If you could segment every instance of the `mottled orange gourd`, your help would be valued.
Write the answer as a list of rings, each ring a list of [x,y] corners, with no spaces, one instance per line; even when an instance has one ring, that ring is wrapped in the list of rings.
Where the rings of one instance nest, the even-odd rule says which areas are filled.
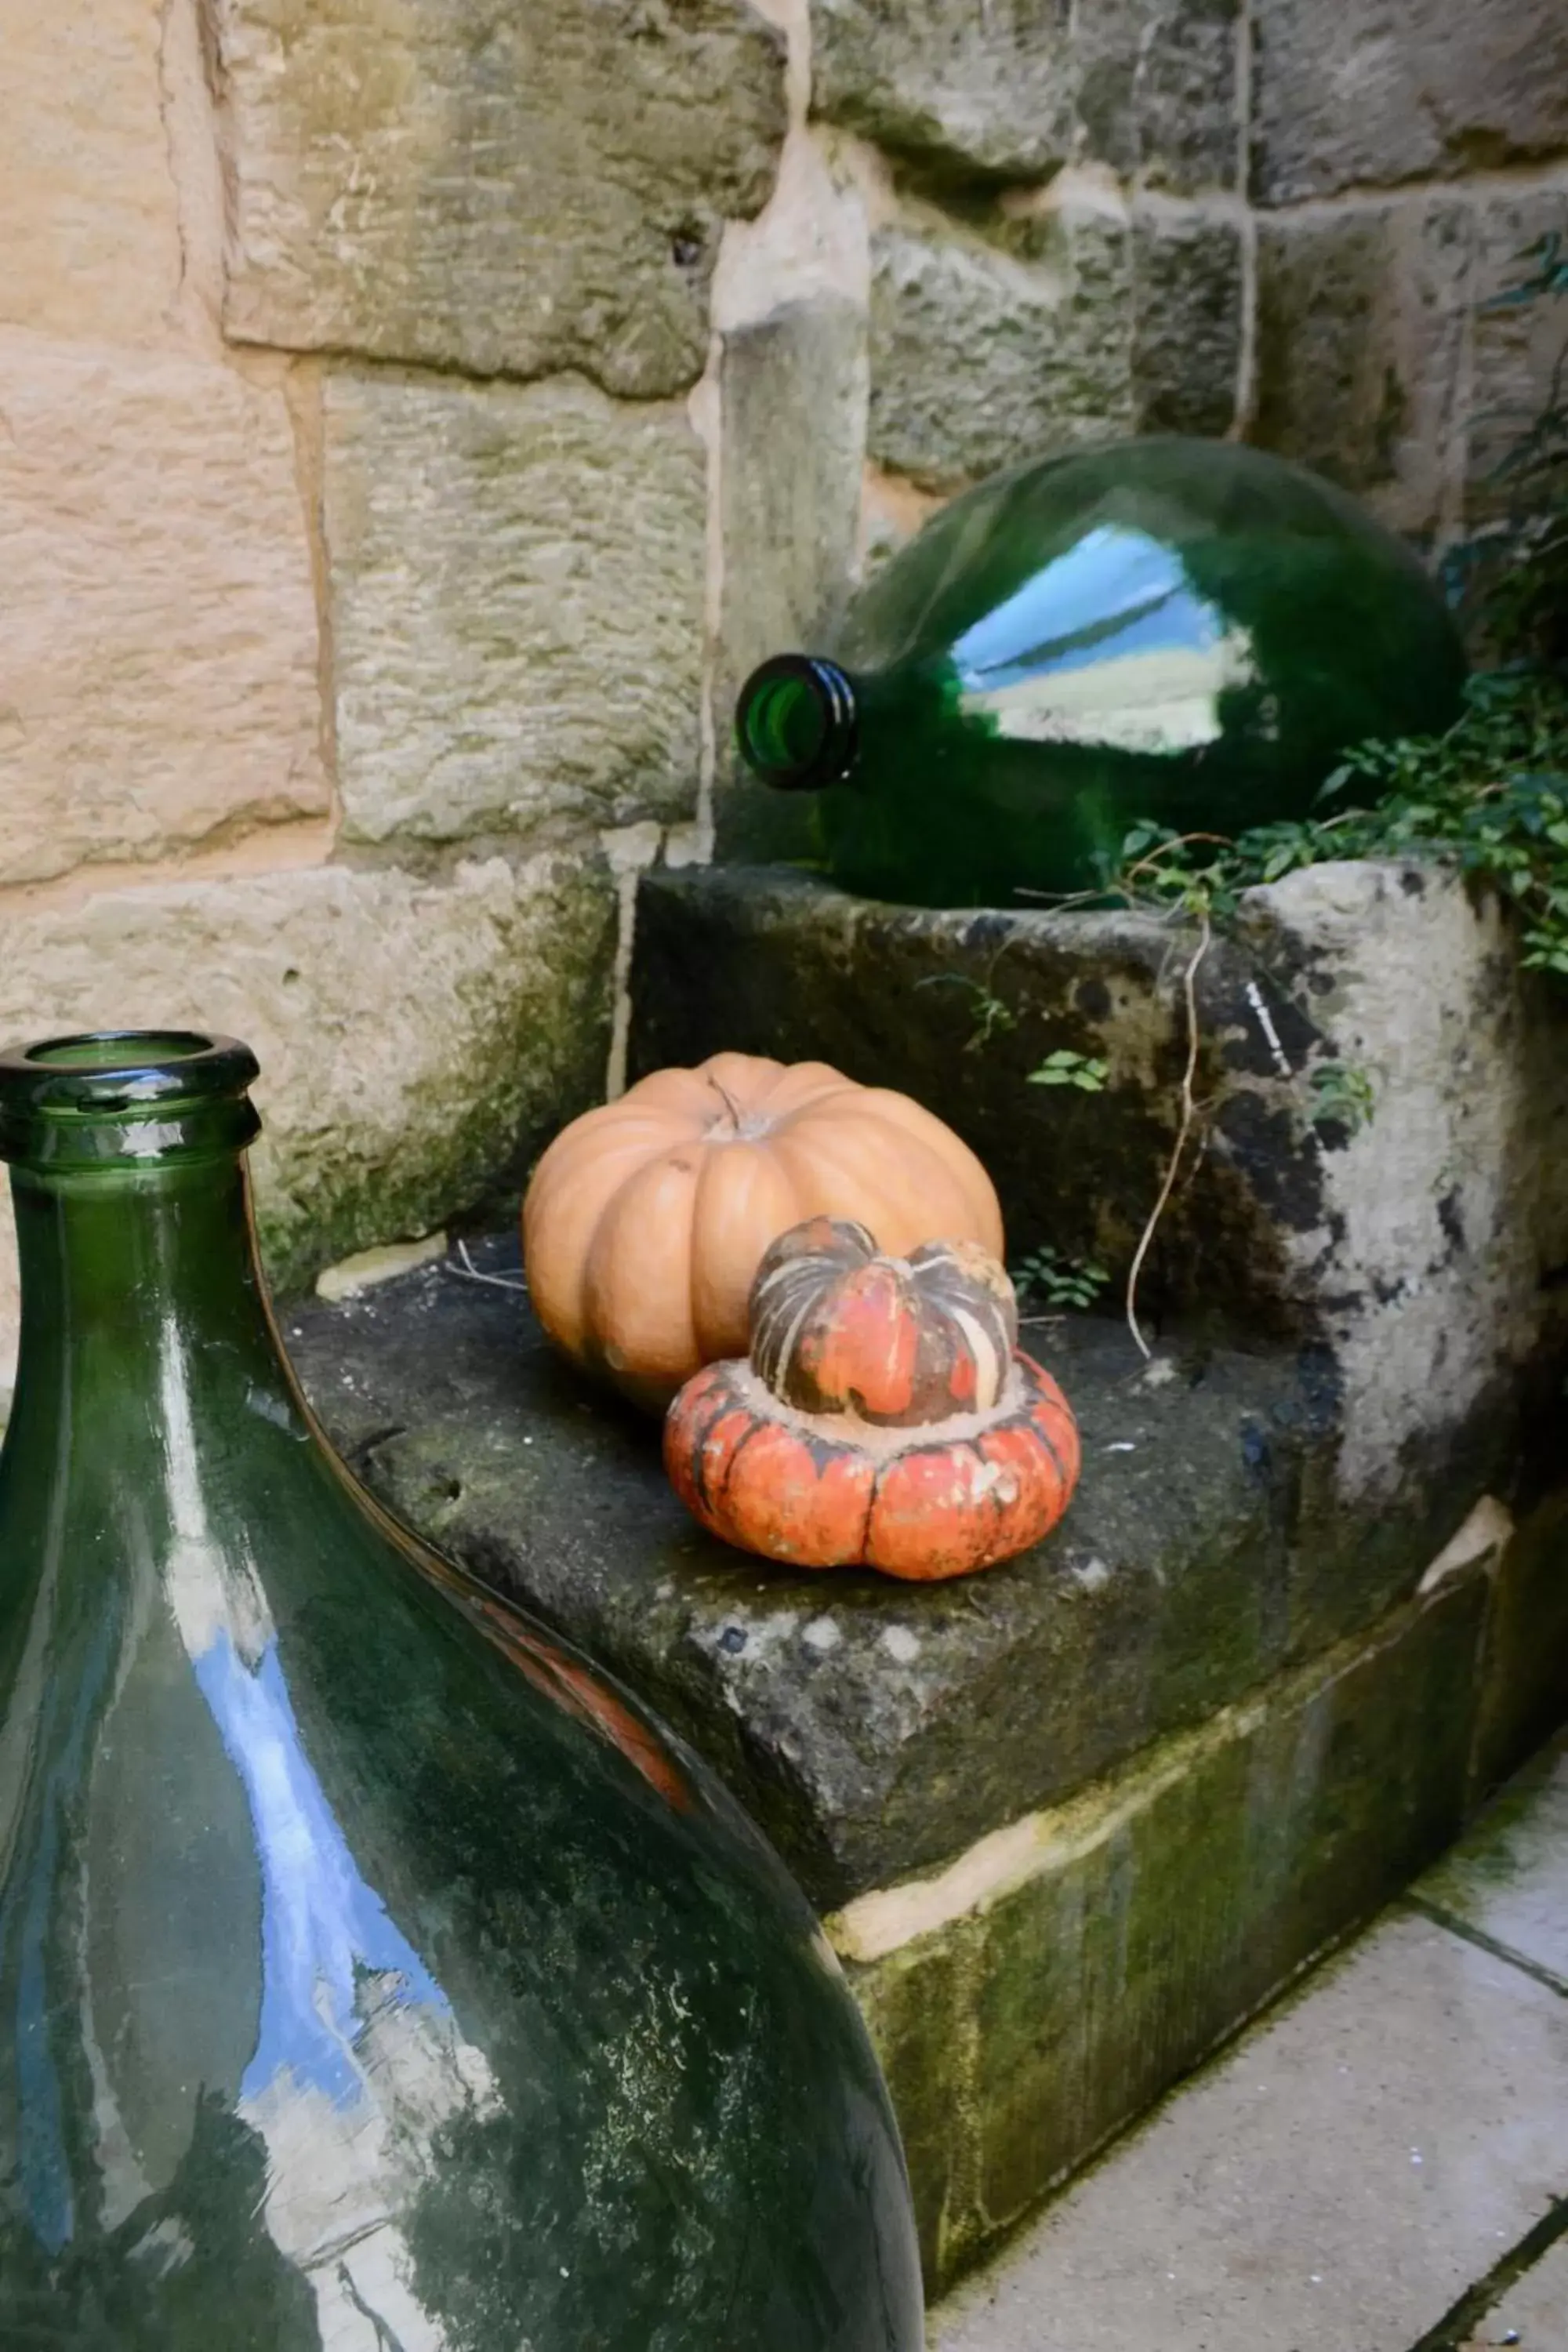
[[[777,1234],[815,1214],[861,1220],[874,1226],[889,1248],[908,1251],[934,1232],[959,1235],[1000,1253],[1004,1228],[994,1186],[975,1155],[936,1117],[903,1094],[858,1085],[823,1063],[786,1066],[760,1057],[723,1053],[695,1068],[661,1070],[566,1128],[541,1159],[523,1204],[524,1262],[533,1307],[548,1334],[581,1366],[611,1381],[637,1402],[659,1412],[701,1363],[743,1352],[748,1341],[748,1295],[763,1255]]]
[[[1069,1406],[1051,1376],[1016,1349],[1016,1302],[1004,1267],[973,1242],[929,1242],[905,1259],[881,1253],[863,1225],[818,1216],[784,1234],[764,1255],[751,1293],[750,1358],[711,1364],[688,1382],[669,1409],[665,1430],[665,1466],[682,1501],[710,1531],[741,1548],[804,1568],[867,1564],[899,1578],[935,1581],[991,1565],[1041,1539],[1064,1514],[1079,1474],[1079,1439]]]

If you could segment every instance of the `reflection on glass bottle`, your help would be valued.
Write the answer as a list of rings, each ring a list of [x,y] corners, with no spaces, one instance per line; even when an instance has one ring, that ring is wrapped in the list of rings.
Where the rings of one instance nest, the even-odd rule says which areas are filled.
[[[1144,817],[1180,832],[1224,834],[1307,814],[1336,759],[1356,740],[1441,730],[1458,714],[1465,663],[1458,635],[1436,591],[1408,551],[1344,494],[1284,461],[1234,445],[1157,438],[1049,460],[997,478],[942,509],[853,603],[832,656],[781,655],[760,667],[742,688],[736,716],[739,748],[754,774],[782,789],[820,793],[820,841],[834,877],[854,890],[921,904],[1007,904],[1016,892],[1072,893],[1101,887],[1132,824]]]
[[[921,2323],[907,2189],[884,2092],[861,2027],[804,1902],[702,1769],[584,1662],[393,1526],[322,1445],[280,1358],[255,1276],[239,1151],[254,1129],[243,1047],[179,1038],[75,1042],[0,1060],[0,1151],[12,1160],[24,1272],[24,1358],[0,1471],[0,2339],[47,2352],[494,2352],[494,2347],[686,2352],[731,2341],[778,2352],[914,2352]]]

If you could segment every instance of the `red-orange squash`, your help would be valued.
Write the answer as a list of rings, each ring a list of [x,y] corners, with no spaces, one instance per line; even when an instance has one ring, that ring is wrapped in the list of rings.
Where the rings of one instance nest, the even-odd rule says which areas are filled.
[[[858,1085],[824,1064],[785,1065],[740,1054],[721,1054],[694,1069],[664,1069],[567,1127],[542,1157],[523,1202],[524,1266],[535,1311],[548,1334],[584,1368],[607,1377],[637,1402],[658,1412],[702,1363],[745,1351],[749,1291],[763,1253],[781,1232],[815,1214],[851,1218],[871,1224],[890,1249],[906,1250],[936,1233],[973,1239],[999,1254],[1004,1234],[995,1192],[977,1158],[939,1118],[902,1094]]]
[[[663,1454],[673,1486],[695,1516],[716,1535],[743,1549],[804,1568],[865,1564],[910,1580],[942,1580],[991,1565],[1038,1541],[1062,1517],[1077,1482],[1080,1456],[1076,1422],[1056,1381],[1016,1347],[1016,1302],[1003,1266],[973,1243],[931,1242],[905,1259],[879,1253],[869,1232],[854,1223],[817,1217],[782,1235],[763,1259],[752,1291],[750,1359],[710,1364],[684,1387],[667,1414]]]

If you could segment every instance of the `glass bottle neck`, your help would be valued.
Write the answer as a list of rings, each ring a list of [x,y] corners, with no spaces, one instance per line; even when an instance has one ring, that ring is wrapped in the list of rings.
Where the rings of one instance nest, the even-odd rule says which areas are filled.
[[[107,1439],[110,1421],[122,1441],[140,1428],[162,1455],[160,1428],[170,1396],[197,1391],[205,1399],[203,1417],[225,1418],[248,1403],[279,1423],[293,1417],[293,1384],[279,1350],[257,1264],[247,1181],[238,1153],[182,1164],[56,1173],[18,1166],[11,1171],[21,1279],[21,1337],[7,1448],[42,1459],[64,1445],[91,1448],[96,1429]]]
[[[782,790],[813,790],[844,781],[854,766],[858,748],[858,719],[856,689],[850,678],[834,663],[818,656],[787,655],[770,659],[753,672],[742,688],[736,709],[736,736],[742,758],[762,781]]]

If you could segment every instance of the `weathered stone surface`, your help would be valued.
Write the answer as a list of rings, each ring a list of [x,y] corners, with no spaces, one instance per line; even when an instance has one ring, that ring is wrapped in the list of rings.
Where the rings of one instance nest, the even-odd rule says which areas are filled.
[[[1241,225],[1232,218],[1174,208],[1136,208],[1133,214],[1131,383],[1138,430],[1224,438],[1236,420],[1245,332],[1245,264]]]
[[[5,0],[0,15],[0,322],[101,341],[143,341],[162,336],[181,280],[181,252],[176,195],[161,114],[159,56],[164,9],[158,0],[70,0],[42,9],[28,0]]]
[[[1081,0],[1074,14],[1079,68],[1079,152],[1151,186],[1183,192],[1236,188],[1241,173],[1241,101],[1237,78],[1238,34],[1242,11],[1237,0]]]
[[[1497,2304],[1521,2261],[1560,2231],[1558,2185],[1568,2170],[1568,2004],[1506,1960],[1421,1917],[1394,1911],[1305,1981],[1037,2219],[987,2268],[933,2314],[929,2352],[1352,2352],[1440,2346],[1457,2352],[1558,2352],[1568,2341],[1568,2247],[1562,2243]]]
[[[1077,131],[1077,83],[1069,0],[1010,0],[1005,10],[979,10],[964,0],[908,1],[890,9],[868,0],[812,0],[813,107],[825,118],[858,131],[894,154],[958,173],[1020,178],[1040,177],[1070,157]]]
[[[1026,259],[971,235],[889,226],[873,238],[869,447],[872,457],[930,488],[948,489],[1006,466],[1093,442],[1132,427],[1131,243],[1125,219],[1102,210],[1075,208],[1019,225]]]
[[[1478,521],[1519,499],[1522,486],[1499,472],[1540,416],[1562,400],[1563,351],[1568,340],[1568,316],[1560,299],[1512,303],[1505,299],[1540,268],[1542,240],[1568,237],[1568,179],[1556,184],[1519,191],[1500,191],[1476,198],[1473,209],[1475,247],[1466,481],[1468,512]],[[1539,482],[1524,494],[1539,499]]]
[[[1426,1913],[1487,1940],[1493,1948],[1554,1979],[1561,1990],[1568,1990],[1568,1738],[1552,1739],[1490,1803],[1463,1838],[1417,1883],[1413,1897]]]
[[[222,883],[172,884],[99,896],[73,909],[17,915],[8,921],[0,978],[0,1039],[19,1040],[96,1026],[195,1026],[243,1036],[264,1067],[257,1096],[267,1127],[253,1155],[264,1244],[274,1278],[290,1282],[362,1245],[426,1231],[527,1160],[553,1129],[597,1095],[607,1042],[614,904],[606,875],[584,860],[542,856],[515,870],[499,858],[459,867],[450,882],[424,884],[399,872],[360,874],[339,866]]]
[[[1499,1566],[1489,1637],[1486,1675],[1475,1757],[1477,1793],[1489,1793],[1516,1769],[1568,1716],[1568,1496],[1553,1491],[1539,1498],[1522,1519]],[[1542,1432],[1543,1461],[1553,1464],[1561,1444],[1559,1418],[1548,1421]],[[1549,1383],[1556,1416],[1560,1416],[1563,1391],[1561,1380]]]
[[[1110,1769],[1152,1738],[1205,1716],[1369,1620],[1415,1581],[1474,1498],[1475,1466],[1461,1452],[1394,1515],[1334,1506],[1329,1472],[1337,1427],[1313,1363],[1287,1354],[1180,1349],[1148,1374],[1121,1325],[1093,1317],[1030,1327],[1027,1343],[1057,1370],[1078,1412],[1086,1445],[1083,1481],[1065,1524],[1044,1546],[970,1582],[917,1591],[868,1574],[794,1574],[717,1545],[688,1519],[663,1477],[656,1425],[595,1396],[552,1356],[519,1298],[432,1268],[336,1310],[312,1304],[291,1321],[289,1344],[331,1427],[392,1507],[592,1649],[658,1705],[717,1763],[821,1903],[829,1904],[947,1858],[1021,1813]],[[478,1257],[485,1271],[510,1273],[517,1253],[511,1241]]]
[[[1251,897],[1239,934],[1215,940],[1197,972],[1204,1141],[1162,1219],[1140,1290],[1148,1320],[1213,1318],[1311,1345],[1343,1422],[1335,1473],[1347,1492],[1436,1474],[1517,1395],[1517,1368],[1547,1341],[1546,1270],[1561,1264],[1568,1180],[1568,1062],[1560,998],[1518,974],[1500,913],[1438,870],[1342,865],[1311,867]],[[979,1153],[998,1183],[1015,1259],[1041,1244],[1109,1266],[1120,1286],[1171,1158],[1186,1044],[1181,976],[1193,949],[1151,916],[924,911],[864,902],[779,867],[648,876],[641,888],[634,973],[633,1074],[728,1047],[828,1061],[861,1081],[900,1087],[942,1112]],[[1313,1071],[1328,1062],[1360,1070],[1373,1090],[1371,1121],[1355,1133],[1316,1114]],[[1105,1060],[1109,1081],[1101,1093],[1030,1086],[1029,1074],[1061,1047]],[[983,1023],[981,998],[999,1003],[1005,1018]]]
[[[340,782],[347,838],[377,844],[401,835],[438,841],[506,832],[537,842],[581,836],[586,827],[690,814],[698,772],[705,562],[704,452],[680,405],[623,406],[574,377],[532,386],[415,383],[337,373],[328,383],[325,512],[332,601]]]
[[[734,779],[732,712],[738,689],[753,666],[770,655],[820,643],[842,609],[855,561],[867,427],[868,368],[866,312],[845,297],[827,295],[793,304],[724,338],[721,376],[722,588],[714,703],[720,776]],[[721,842],[770,856],[801,846],[807,814],[795,800],[737,778],[723,783],[716,810]]]
[[[222,839],[247,826],[325,814],[330,801],[321,759],[316,604],[289,420],[281,389],[258,390],[218,363],[103,350],[14,331],[0,336],[0,543],[4,548],[4,654],[0,660],[0,883],[47,879],[88,859],[135,860]]]
[[[1374,1909],[1451,1838],[1461,1818],[1486,1587],[1479,1573],[1430,1605],[1394,1612],[1366,1643],[1346,1646],[1058,1811],[1018,1821],[943,1878],[862,1898],[828,1927],[851,1967],[898,2108],[915,2118],[910,2140],[929,2295],[940,2290],[1035,2202],[1270,1996],[1317,1949]],[[923,1917],[930,1924],[883,1950],[883,1930]],[[937,2101],[947,2121],[942,2135],[920,2127]]]
[[[1463,198],[1419,196],[1258,222],[1256,415],[1251,437],[1261,446],[1299,460],[1359,494],[1391,525],[1413,533],[1430,532],[1440,518],[1468,409],[1461,389],[1475,244],[1475,215]]]
[[[873,140],[915,169],[945,180],[1040,179],[1064,162],[1087,157],[1174,188],[1234,185],[1237,154],[1236,0],[1092,0],[1070,9],[1067,0],[1010,0],[1005,7],[979,8],[967,0],[886,7],[872,0],[812,0],[814,104],[821,114]]]
[[[1232,217],[1166,203],[1137,203],[1130,211],[1102,192],[1068,192],[1026,208],[1005,209],[991,218],[989,237],[934,225],[886,226],[873,239],[870,447],[874,458],[929,488],[945,490],[1012,464],[1142,429],[1223,436],[1235,417],[1243,336],[1244,268],[1240,226]]]
[[[1259,0],[1254,13],[1253,187],[1260,201],[1276,205],[1331,194],[1356,184],[1386,185],[1419,177],[1444,176],[1568,151],[1568,20],[1554,0],[1490,0],[1487,5],[1456,8],[1449,0],[1340,0],[1331,8],[1311,0]]]
[[[564,0],[519,10],[498,0],[219,0],[213,13],[218,74],[226,106],[232,233],[225,325],[236,338],[529,376],[580,368],[615,393],[647,398],[679,392],[701,372],[707,345],[706,294],[724,216],[752,214],[766,198],[785,123],[782,36],[741,0]]]

